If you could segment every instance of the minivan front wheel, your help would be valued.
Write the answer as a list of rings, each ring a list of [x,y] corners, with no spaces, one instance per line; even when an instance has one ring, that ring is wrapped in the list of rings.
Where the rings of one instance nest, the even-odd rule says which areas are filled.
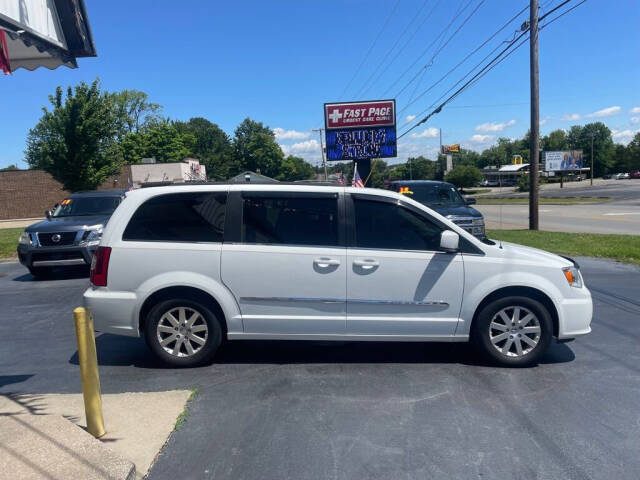
[[[189,367],[206,363],[212,359],[221,343],[222,335],[220,324],[214,313],[202,304],[186,299],[174,299],[160,302],[152,308],[147,317],[145,324],[145,338],[148,345],[153,352],[166,363],[180,367]]]
[[[550,314],[541,303],[531,298],[515,296],[499,299],[491,302],[482,309],[473,325],[472,340],[476,347],[489,359],[504,366],[528,366],[536,363],[550,344],[552,337],[553,326]]]

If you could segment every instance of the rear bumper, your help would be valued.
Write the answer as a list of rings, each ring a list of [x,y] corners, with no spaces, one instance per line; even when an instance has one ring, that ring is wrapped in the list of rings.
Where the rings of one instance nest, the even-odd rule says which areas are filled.
[[[90,309],[93,317],[95,330],[101,332],[134,337],[140,336],[136,314],[138,299],[135,293],[129,292],[110,291],[104,288],[90,287],[84,292],[84,306]]]
[[[49,267],[79,265],[90,265],[94,253],[98,245],[92,246],[42,247],[34,247],[23,245],[19,245],[17,249],[18,256],[20,263],[28,268],[35,267]]]
[[[560,310],[559,315],[560,319],[558,340],[573,338],[590,333],[591,329],[590,325],[592,320],[593,312],[593,306],[590,294],[586,288],[587,296],[580,298],[573,298],[563,299],[559,305]]]

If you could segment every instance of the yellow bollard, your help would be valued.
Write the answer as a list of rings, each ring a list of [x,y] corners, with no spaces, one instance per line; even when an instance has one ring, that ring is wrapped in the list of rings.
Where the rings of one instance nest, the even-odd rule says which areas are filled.
[[[90,313],[84,307],[77,307],[74,311],[74,317],[78,348],[78,356],[81,374],[85,410],[87,425],[87,429],[94,437],[99,438],[106,433],[104,427],[101,396],[94,331],[93,320]]]

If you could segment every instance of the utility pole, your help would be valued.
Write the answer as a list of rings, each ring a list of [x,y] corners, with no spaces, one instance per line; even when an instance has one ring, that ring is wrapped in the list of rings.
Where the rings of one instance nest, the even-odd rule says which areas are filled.
[[[594,132],[591,132],[591,164],[590,185],[593,186],[594,166],[594,154],[593,150],[594,136]]]
[[[324,147],[323,140],[323,133],[324,129],[322,128],[318,128],[320,129],[313,129],[311,130],[315,132],[317,131],[318,132],[320,137],[321,153],[322,162],[324,169],[325,178],[325,182],[329,181],[328,180],[328,176],[327,165],[325,157]]]
[[[539,230],[538,187],[539,147],[539,81],[538,58],[538,0],[530,0],[530,20],[529,24],[530,32],[530,108],[531,117],[530,120],[531,124],[530,129],[530,181],[529,204],[529,230]]]

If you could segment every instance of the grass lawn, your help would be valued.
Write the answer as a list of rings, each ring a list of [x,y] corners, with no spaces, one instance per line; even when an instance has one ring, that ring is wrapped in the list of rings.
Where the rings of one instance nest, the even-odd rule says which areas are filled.
[[[0,229],[0,259],[12,258],[17,256],[16,250],[18,242],[18,239],[24,228],[10,228],[8,229]]]
[[[609,234],[591,234],[520,230],[489,230],[486,235],[493,240],[500,240],[538,248],[560,254],[588,256],[613,259],[618,261],[640,265],[640,236]]]
[[[539,197],[539,204],[544,204],[551,205],[555,204],[560,205],[583,204],[605,203],[612,199],[608,197]],[[512,204],[528,204],[529,201],[528,196],[526,197],[487,198],[483,197],[477,198],[477,204],[493,204],[497,205],[501,204],[505,205]]]

